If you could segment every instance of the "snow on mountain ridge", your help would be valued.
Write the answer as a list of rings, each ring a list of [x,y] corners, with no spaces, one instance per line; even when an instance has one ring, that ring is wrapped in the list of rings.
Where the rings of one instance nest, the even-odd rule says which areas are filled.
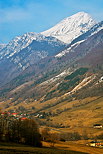
[[[71,42],[71,45],[76,43],[79,42],[84,41],[82,40],[86,41],[84,40],[89,39],[87,38],[97,33],[101,30],[103,29],[103,21],[100,22],[96,24],[89,30],[85,33],[84,33],[75,39]]]
[[[63,56],[67,53],[72,52],[74,52],[74,49],[81,43],[85,41],[83,40],[81,41],[80,41],[76,43],[75,43],[68,48],[62,51],[56,55],[54,56],[57,58],[59,58]],[[73,47],[73,51],[72,49]]]
[[[89,14],[88,14],[84,12],[80,12],[78,13],[66,18],[53,27],[48,30],[45,31],[40,34],[42,34],[46,36],[51,36],[55,37],[60,40],[66,43],[71,43],[72,40],[79,36],[87,31],[96,24],[96,23]]]
[[[81,44],[81,47],[84,43],[86,45],[85,48],[81,49],[81,48],[77,50],[85,51],[87,50],[88,52],[92,49],[96,47],[94,46],[100,45],[98,44],[102,41],[103,43],[102,38],[101,36],[103,32],[103,28],[102,23],[100,24],[101,23],[97,24],[94,26],[88,31],[82,35],[81,35],[77,38],[74,40],[73,41],[68,47],[68,48],[65,49],[56,55],[54,56],[57,58],[61,58],[62,56],[66,56],[66,54],[71,52],[74,53],[72,52],[77,52],[76,48],[77,49]],[[94,39],[97,38],[98,36],[98,40],[96,40],[96,42],[93,40],[94,43],[90,43],[88,40],[88,39],[91,40],[92,40],[93,37]]]
[[[32,32],[28,32],[30,33],[25,33],[24,35],[15,37],[15,38],[8,43],[5,47],[5,48],[2,49],[0,55],[0,59],[4,58],[6,56],[8,58],[12,57],[15,53],[19,53],[21,50],[25,48],[31,44],[33,40],[39,41],[39,42],[43,40],[45,40],[49,42],[47,43],[52,43],[54,40],[54,42],[58,40],[57,39],[52,37],[50,38],[38,33]],[[58,41],[59,43],[59,40]],[[61,41],[60,42],[61,44]]]
[[[4,58],[4,56],[8,56],[8,58],[12,56],[16,53],[17,53],[24,48],[25,48],[34,40],[40,40],[44,37],[42,35],[32,32],[31,32],[24,34],[25,35],[15,37],[14,39],[10,41],[7,45],[1,52],[1,53],[3,56]]]
[[[89,33],[92,35],[96,34],[97,33],[101,30],[103,29],[103,21],[100,22],[96,24],[88,31],[86,32]]]

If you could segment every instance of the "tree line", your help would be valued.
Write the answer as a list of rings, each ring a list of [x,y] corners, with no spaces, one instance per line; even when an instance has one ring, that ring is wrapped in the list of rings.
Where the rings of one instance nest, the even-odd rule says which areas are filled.
[[[6,114],[5,113],[2,117],[0,114],[0,141],[9,142],[21,143],[31,145],[38,147],[40,147],[42,145],[41,142],[41,138],[38,127],[37,123],[33,120],[32,119],[28,119],[21,121],[23,120],[17,119],[19,120],[10,117]]]

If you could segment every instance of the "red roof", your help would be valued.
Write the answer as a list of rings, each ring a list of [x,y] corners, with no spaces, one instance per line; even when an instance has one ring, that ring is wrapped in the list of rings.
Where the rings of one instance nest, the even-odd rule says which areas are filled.
[[[19,113],[10,113],[13,115],[17,115]]]
[[[22,117],[21,120],[26,120],[27,118],[26,117]]]

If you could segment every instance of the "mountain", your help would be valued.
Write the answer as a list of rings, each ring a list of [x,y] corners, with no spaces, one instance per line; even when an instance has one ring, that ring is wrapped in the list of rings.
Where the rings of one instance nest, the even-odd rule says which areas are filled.
[[[24,36],[17,37],[14,39],[1,50],[0,63],[0,69],[1,73],[0,80],[0,84],[6,83],[18,75],[28,67],[31,65],[35,64],[40,60],[48,56],[52,56],[63,50],[66,46],[66,44],[60,41],[53,37],[47,37],[40,34],[31,33],[27,33],[27,34],[22,35]]]
[[[11,80],[15,78],[19,75],[24,72],[30,72],[27,70],[31,70],[32,73],[32,67],[35,70],[33,74],[37,74],[41,72],[46,70],[50,71],[54,69],[55,71],[55,67],[57,68],[56,73],[61,67],[62,63],[59,59],[60,62],[58,62],[58,58],[59,58],[66,54],[70,52],[70,55],[66,55],[70,57],[72,62],[74,58],[74,56],[77,60],[76,55],[78,58],[78,46],[82,43],[75,44],[75,38],[77,38],[77,36],[82,37],[81,33],[85,35],[85,39],[92,34],[98,31],[102,27],[102,23],[96,24],[94,27],[95,22],[88,14],[83,12],[79,12],[79,13],[65,19],[51,29],[46,31],[41,34],[38,34],[33,32],[24,34],[24,35],[16,37],[11,41],[4,47],[2,49],[0,52],[0,70],[1,74],[0,79],[0,85],[3,85]],[[66,39],[70,39],[73,43],[74,40],[74,43],[68,45],[60,40],[58,36],[62,36]],[[65,65],[71,60],[67,59],[63,63],[64,67],[69,67]],[[51,36],[46,36],[48,31],[50,32],[49,35]],[[92,49],[92,45],[95,46],[91,42],[91,47]],[[87,36],[85,32],[89,33]],[[53,66],[55,65],[55,62],[57,66]],[[73,57],[70,56],[71,54]],[[81,49],[81,44],[80,47]]]
[[[84,12],[80,12],[76,14],[66,18],[56,25],[48,30],[45,31],[40,34],[42,34],[46,36],[51,36],[55,37],[60,40],[64,42],[69,44],[70,43],[76,38],[87,31],[91,29],[90,28],[94,26],[96,23],[89,14],[88,14]]]
[[[25,48],[23,49],[11,56],[10,54],[9,58],[10,60],[18,65],[18,67],[23,69],[24,70],[31,65],[35,64],[36,63],[40,60],[48,56],[52,56],[63,50],[66,46],[66,44],[64,44],[64,43],[60,41],[55,38],[51,37],[48,37],[42,36],[42,39],[37,40],[33,40],[31,44]]]

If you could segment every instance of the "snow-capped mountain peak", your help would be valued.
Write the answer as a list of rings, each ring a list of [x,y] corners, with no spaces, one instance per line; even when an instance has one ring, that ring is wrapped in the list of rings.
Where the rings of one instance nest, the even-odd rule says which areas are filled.
[[[81,12],[77,13],[71,16],[66,18],[56,25],[48,30],[41,33],[42,34],[46,36],[51,36],[55,37],[60,40],[66,43],[71,43],[72,40],[79,36],[87,31],[96,24],[96,23],[89,14],[88,14],[84,12]]]

